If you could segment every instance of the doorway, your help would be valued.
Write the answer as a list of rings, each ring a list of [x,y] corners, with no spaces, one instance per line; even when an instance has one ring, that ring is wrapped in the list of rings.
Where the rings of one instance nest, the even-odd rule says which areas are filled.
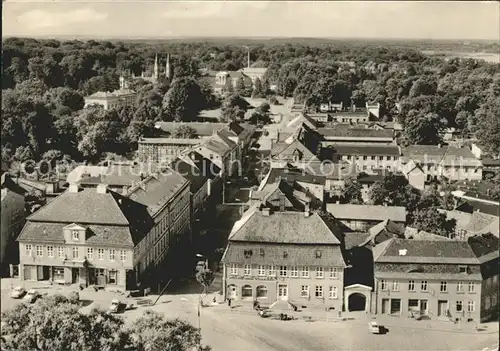
[[[427,300],[420,300],[420,314],[425,315],[423,314],[427,314],[428,310],[428,307]]]
[[[390,314],[400,314],[401,312],[401,299],[391,299],[390,308]]]
[[[79,282],[80,272],[79,273],[79,268],[72,268],[72,284],[75,284]]]
[[[228,288],[228,298],[232,299],[236,299],[237,295],[237,290],[235,285],[229,285]]]
[[[389,299],[382,299],[382,306],[381,308],[382,312],[380,313],[384,314],[388,314],[389,312],[389,308],[390,304],[389,303]]]
[[[448,307],[448,301],[446,300],[439,300],[438,303],[438,316],[446,316],[446,312]]]
[[[365,311],[366,307],[366,298],[363,294],[359,293],[353,293],[348,296],[349,311],[353,312],[354,311]]]
[[[288,289],[287,285],[283,284],[279,284],[278,289],[278,298],[281,300],[287,300],[288,298]]]

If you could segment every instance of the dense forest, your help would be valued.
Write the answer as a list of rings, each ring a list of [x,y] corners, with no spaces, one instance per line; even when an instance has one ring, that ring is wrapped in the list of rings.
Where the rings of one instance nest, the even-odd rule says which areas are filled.
[[[9,38],[4,41],[3,49],[2,112],[2,160],[6,162],[64,158],[78,160],[98,161],[110,153],[122,155],[133,152],[138,136],[152,134],[154,122],[158,120],[193,120],[201,109],[217,107],[221,105],[199,70],[236,70],[246,66],[248,48],[237,43],[182,41],[157,42],[67,41]],[[249,48],[253,67],[267,67],[268,71],[258,95],[270,97],[269,85],[276,85],[278,95],[289,97],[313,107],[326,101],[362,104],[366,102],[380,102],[385,120],[398,118],[405,128],[400,143],[427,144],[440,144],[440,131],[447,127],[454,127],[465,135],[474,135],[495,154],[500,153],[500,65],[472,59],[444,59],[425,55],[409,47],[345,41],[305,43],[277,43],[272,41],[254,41]],[[83,109],[83,97],[98,91],[112,91],[118,88],[118,76],[123,73],[140,75],[142,71],[151,72],[155,53],[160,57],[160,67],[164,67],[168,52],[173,70],[172,80],[164,79],[154,86],[138,79],[132,88],[138,92],[136,104],[116,110],[106,111],[94,107]],[[229,119],[241,117],[234,94],[248,95],[248,89],[241,88],[221,103]]]

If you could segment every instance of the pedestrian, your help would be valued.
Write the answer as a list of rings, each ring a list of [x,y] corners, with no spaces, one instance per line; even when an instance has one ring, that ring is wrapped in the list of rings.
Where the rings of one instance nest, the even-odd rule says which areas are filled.
[[[231,298],[228,298],[228,306],[231,307]]]

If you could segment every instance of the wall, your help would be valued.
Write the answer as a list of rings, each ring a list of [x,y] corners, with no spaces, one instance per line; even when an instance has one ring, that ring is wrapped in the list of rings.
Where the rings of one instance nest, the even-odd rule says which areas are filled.
[[[230,285],[235,285],[237,289],[237,300],[241,300],[241,288],[245,285],[251,285],[253,293],[252,297],[246,299],[249,301],[256,299],[256,288],[261,285],[267,286],[268,290],[267,298],[258,298],[261,303],[273,304],[278,298],[278,286],[285,283],[288,287],[288,300],[308,306],[319,305],[333,307],[337,310],[342,310],[343,302],[343,268],[337,268],[338,274],[334,280],[329,277],[329,267],[324,267],[324,278],[315,278],[315,267],[309,267],[309,278],[301,278],[301,267],[297,267],[299,277],[279,277],[279,267],[276,265],[276,277],[269,276],[269,266],[265,266],[265,276],[258,276],[258,265],[252,265],[250,275],[244,275],[244,269],[242,265],[239,266],[237,275],[231,275],[231,265],[225,265],[224,269],[225,289]],[[315,297],[315,286],[322,286],[324,299]],[[309,297],[301,297],[301,285],[309,286]],[[329,298],[329,287],[337,287],[337,296],[335,299]],[[288,268],[288,276],[292,270]]]
[[[25,223],[25,205],[24,196],[8,190],[8,192],[1,202],[1,215],[0,258],[0,276],[10,275],[9,274],[8,264],[13,264],[17,263],[19,258],[17,249],[18,245],[15,241]]]
[[[474,282],[474,292],[468,292],[468,285],[466,280],[463,284],[464,292],[457,292],[457,285],[456,281],[447,280],[447,292],[440,292],[440,288],[441,280],[427,280],[427,292],[421,289],[421,280],[414,278],[415,291],[409,291],[409,284],[411,273],[408,273],[409,279],[396,279],[386,280],[387,284],[387,289],[382,290],[381,280],[377,276],[375,272],[375,287],[377,300],[376,307],[376,313],[382,313],[382,299],[401,299],[401,316],[406,317],[410,316],[409,310],[409,299],[418,300],[427,300],[427,314],[434,319],[438,317],[438,300],[448,301],[447,308],[449,311],[449,317],[454,318],[466,319],[471,318],[478,322],[480,318],[480,306],[481,282]],[[473,312],[467,312],[468,304],[469,300],[475,303]],[[393,291],[392,281],[397,281],[399,284],[399,291]],[[457,311],[457,301],[462,301],[462,312]]]

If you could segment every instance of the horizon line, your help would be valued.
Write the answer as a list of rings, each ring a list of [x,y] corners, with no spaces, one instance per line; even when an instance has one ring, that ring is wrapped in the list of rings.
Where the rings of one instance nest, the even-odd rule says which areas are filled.
[[[197,39],[201,40],[214,39],[218,40],[223,39],[256,40],[289,39],[289,40],[300,39],[333,40],[349,40],[390,41],[404,40],[411,41],[430,41],[479,42],[498,43],[498,40],[494,39],[470,38],[440,38],[418,37],[332,37],[296,36],[227,36],[223,35],[219,36],[173,36],[175,35],[166,36],[100,36],[68,34],[60,35],[10,35],[2,35],[2,39],[14,38],[31,39],[53,39],[57,40],[61,38],[67,39],[68,38],[86,40],[162,40]]]

